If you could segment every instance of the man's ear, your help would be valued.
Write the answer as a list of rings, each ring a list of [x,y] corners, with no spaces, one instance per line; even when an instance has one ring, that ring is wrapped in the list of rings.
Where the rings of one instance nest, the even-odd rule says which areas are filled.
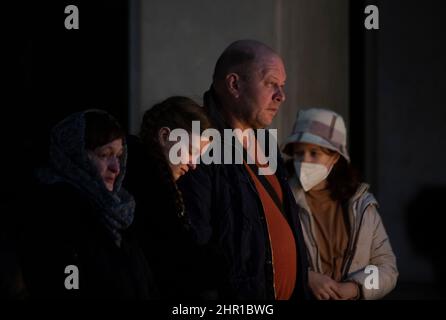
[[[225,79],[226,86],[230,94],[235,98],[239,98],[240,94],[240,77],[238,74],[234,73],[231,73],[227,75]]]
[[[170,133],[170,129],[167,127],[161,127],[158,133],[158,140],[161,146],[164,147],[167,145],[169,140],[168,140]]]

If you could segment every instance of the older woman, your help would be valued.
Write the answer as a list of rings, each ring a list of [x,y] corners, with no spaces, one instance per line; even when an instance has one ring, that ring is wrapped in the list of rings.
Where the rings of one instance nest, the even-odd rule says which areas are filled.
[[[50,146],[50,168],[39,171],[38,177],[41,184],[41,189],[37,197],[36,212],[27,224],[22,251],[22,265],[25,282],[31,297],[38,298],[148,298],[153,295],[147,263],[135,239],[127,229],[133,222],[135,203],[133,197],[121,187],[126,168],[126,145],[124,140],[125,134],[115,119],[107,113],[99,110],[90,110],[71,115],[55,126],[52,131]]]

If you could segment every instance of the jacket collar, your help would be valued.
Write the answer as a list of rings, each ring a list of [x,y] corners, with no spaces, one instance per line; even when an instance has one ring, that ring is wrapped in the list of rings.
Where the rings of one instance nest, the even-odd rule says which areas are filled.
[[[229,129],[231,128],[225,120],[222,115],[220,111],[222,108],[221,104],[218,98],[212,85],[211,85],[210,89],[204,93],[203,99],[204,105],[207,110],[208,114],[212,121],[216,129],[221,132],[225,129]]]
[[[349,208],[356,208],[352,211],[355,215],[363,213],[368,206],[373,205],[379,206],[375,198],[372,194],[368,192],[369,188],[369,185],[365,183],[361,183],[355,193],[352,197],[349,202]],[[291,188],[297,204],[305,210],[309,214],[311,214],[311,211],[306,201],[304,189],[300,185],[295,174],[293,176],[289,179]]]

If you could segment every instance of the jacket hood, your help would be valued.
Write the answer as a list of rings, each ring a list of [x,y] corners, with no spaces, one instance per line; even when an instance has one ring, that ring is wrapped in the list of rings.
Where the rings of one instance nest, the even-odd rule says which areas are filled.
[[[113,191],[110,192],[106,187],[104,182],[97,169],[89,158],[85,145],[85,130],[86,126],[85,113],[92,112],[106,113],[105,111],[97,110],[87,110],[87,111],[75,113],[69,116],[57,124],[52,130],[50,144],[50,168],[39,169],[36,173],[38,179],[41,183],[50,185],[61,182],[70,184],[87,196],[98,207],[100,214],[100,218],[104,221],[106,228],[110,231],[118,246],[121,244],[121,236],[120,231],[129,227],[133,220],[134,214],[135,202],[133,198],[125,189],[121,188],[122,183],[125,173],[127,153],[125,141],[123,141],[123,156],[120,162],[120,172],[115,182]]]
[[[64,179],[76,184],[89,180],[95,180],[99,189],[105,188],[102,179],[94,166],[90,160],[85,145],[85,133],[86,127],[85,114],[91,112],[102,113],[106,114],[105,111],[94,109],[84,111],[72,114],[54,126],[51,132],[50,140],[49,157],[50,164],[56,172],[52,180],[50,175],[40,175],[42,182],[50,184],[58,181],[57,176],[63,177]],[[126,170],[127,152],[127,146],[123,137],[123,153],[120,163],[120,172],[115,182],[113,192],[117,193],[120,191]]]

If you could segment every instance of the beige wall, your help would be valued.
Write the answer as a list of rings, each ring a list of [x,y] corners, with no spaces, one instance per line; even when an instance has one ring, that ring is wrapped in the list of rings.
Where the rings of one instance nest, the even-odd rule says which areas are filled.
[[[328,107],[340,113],[345,119],[348,127],[349,81],[348,49],[348,0],[284,0],[279,2],[282,8],[281,21],[277,46],[285,61],[288,77],[286,89],[288,98],[273,125],[279,128],[279,142],[290,132],[298,109],[312,107]]]
[[[289,133],[296,113],[299,107],[316,106],[329,106],[346,117],[348,108],[348,0],[216,0],[212,1],[198,0],[182,1],[178,0],[150,1],[141,0],[139,10],[135,10],[139,43],[139,54],[132,55],[133,84],[138,83],[139,90],[133,92],[130,128],[135,133],[139,126],[142,113],[156,102],[172,95],[187,95],[201,102],[202,93],[209,88],[214,65],[222,50],[234,40],[250,38],[264,42],[277,50],[284,58],[288,74],[287,87],[287,99],[272,126],[279,128],[279,142]]]

